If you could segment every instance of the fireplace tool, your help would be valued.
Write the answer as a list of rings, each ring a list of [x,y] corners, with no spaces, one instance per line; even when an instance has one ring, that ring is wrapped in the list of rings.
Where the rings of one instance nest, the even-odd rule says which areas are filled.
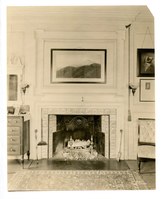
[[[44,141],[43,140],[43,130],[42,119],[41,122],[41,141],[36,145],[39,146],[47,145],[48,144]]]
[[[43,140],[43,130],[42,119],[41,121],[41,141],[36,145],[37,155],[37,165],[38,163],[38,151],[37,147],[40,146],[44,146],[48,144],[44,141]],[[37,130],[35,130],[35,133],[37,133]],[[37,134],[36,136],[36,142],[37,140]]]
[[[120,134],[120,146],[119,151],[117,157],[117,161],[119,161],[121,156],[121,147],[122,135],[123,130],[121,128],[120,132],[121,136]]]

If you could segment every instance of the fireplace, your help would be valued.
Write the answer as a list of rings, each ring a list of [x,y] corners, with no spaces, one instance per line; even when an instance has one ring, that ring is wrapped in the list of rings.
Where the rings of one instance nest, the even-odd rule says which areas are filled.
[[[73,118],[78,117],[82,117],[86,119],[89,123],[91,125],[93,125],[90,130],[90,134],[86,137],[90,139],[91,133],[95,133],[95,140],[98,136],[102,137],[100,142],[103,142],[102,140],[104,139],[104,144],[103,148],[99,147],[103,144],[97,144],[97,148],[98,152],[105,156],[107,158],[116,158],[116,132],[117,116],[117,112],[115,108],[42,108],[41,110],[42,126],[42,130],[43,138],[48,144],[47,146],[43,146],[41,152],[41,157],[44,158],[52,158],[54,154],[54,150],[56,150],[55,146],[53,140],[54,133],[60,130],[63,126],[61,122],[62,117],[66,116],[65,120],[71,121],[72,119]],[[80,140],[82,139],[80,136]]]
[[[82,160],[94,159],[95,158],[100,154],[100,155],[105,156],[105,133],[101,131],[101,116],[99,115],[57,115],[57,119],[56,123],[57,125],[56,132],[53,132],[53,156],[55,156],[67,159]]]

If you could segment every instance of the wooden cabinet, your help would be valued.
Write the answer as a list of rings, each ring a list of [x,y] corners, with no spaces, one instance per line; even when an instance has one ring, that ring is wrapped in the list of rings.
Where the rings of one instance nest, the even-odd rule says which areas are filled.
[[[22,167],[24,167],[24,154],[27,153],[29,160],[30,152],[30,120],[24,120],[24,116],[8,116],[7,119],[7,155],[12,156],[17,156],[21,155],[22,157]]]

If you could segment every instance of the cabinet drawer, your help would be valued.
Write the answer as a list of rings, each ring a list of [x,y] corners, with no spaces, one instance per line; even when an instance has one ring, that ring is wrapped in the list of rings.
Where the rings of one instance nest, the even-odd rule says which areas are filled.
[[[10,144],[20,144],[20,136],[8,136],[7,139],[7,143]]]
[[[7,127],[7,133],[12,135],[15,134],[20,134],[20,127]]]
[[[10,155],[20,155],[20,145],[13,145],[9,144],[7,147],[7,154]]]
[[[8,118],[7,121],[7,125],[17,125],[15,126],[20,125],[21,121],[21,119],[19,118]]]

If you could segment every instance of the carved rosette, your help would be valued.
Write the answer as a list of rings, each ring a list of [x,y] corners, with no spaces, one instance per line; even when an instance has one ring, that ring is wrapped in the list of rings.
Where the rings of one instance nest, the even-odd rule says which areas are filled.
[[[117,158],[116,157],[116,139],[115,141],[116,135],[116,125],[117,123],[116,118],[117,120],[116,113],[117,113],[116,109],[104,108],[52,108],[46,109],[48,108],[43,108],[42,110],[43,130],[43,138],[48,144],[47,146],[43,146],[42,149],[42,158],[51,158],[53,154],[52,151],[52,134],[57,131],[56,130],[56,114],[71,114],[88,115],[88,114],[92,115],[96,115],[97,114],[102,116],[102,130],[105,134],[105,157],[110,158]],[[110,157],[109,156],[109,147],[110,149]],[[110,147],[109,144],[109,138],[110,140]]]

